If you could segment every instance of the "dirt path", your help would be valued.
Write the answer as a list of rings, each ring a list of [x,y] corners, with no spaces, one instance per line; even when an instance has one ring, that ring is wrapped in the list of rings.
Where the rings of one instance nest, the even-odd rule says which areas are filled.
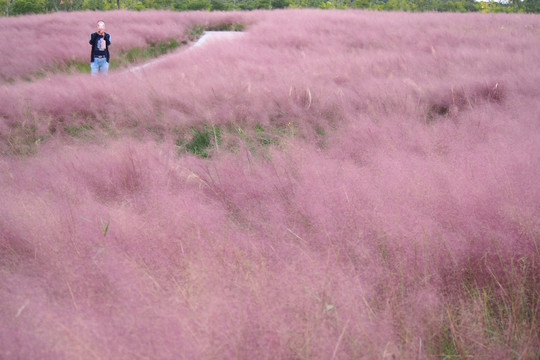
[[[148,62],[137,66],[131,67],[121,72],[122,73],[130,72],[134,73],[139,71],[145,68],[152,66],[161,61],[168,55],[178,55],[181,53],[185,53],[203,47],[203,45],[213,41],[219,41],[232,39],[236,39],[244,34],[243,32],[231,31],[206,31],[203,36],[198,39],[194,44],[187,49],[170,53]]]

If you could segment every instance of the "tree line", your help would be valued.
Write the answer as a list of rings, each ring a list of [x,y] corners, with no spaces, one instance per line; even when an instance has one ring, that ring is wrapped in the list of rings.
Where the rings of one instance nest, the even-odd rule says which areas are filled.
[[[377,10],[422,12],[427,11],[450,12],[517,12],[540,13],[540,0],[505,0],[501,1],[449,0],[0,0],[1,15],[8,16],[37,13],[47,13],[60,11],[102,10],[121,9],[139,10],[152,9],[163,9],[179,11],[200,10],[216,11],[235,10],[273,9],[292,7],[297,8],[308,8],[341,9],[353,8]]]

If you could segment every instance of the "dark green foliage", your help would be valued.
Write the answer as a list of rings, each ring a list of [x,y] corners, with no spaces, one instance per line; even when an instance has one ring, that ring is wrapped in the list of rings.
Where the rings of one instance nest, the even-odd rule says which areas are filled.
[[[14,0],[10,7],[10,14],[15,15],[34,13],[39,13],[44,11],[42,3],[38,1],[32,0]]]
[[[173,5],[173,9],[179,11],[186,11],[205,10],[209,10],[211,9],[211,5],[210,0],[176,0]]]
[[[371,1],[369,0],[354,0],[354,1],[351,6],[355,8],[363,9],[368,8],[370,7]]]
[[[105,1],[103,0],[88,0],[87,2],[87,6],[89,10],[104,10],[106,7]]]
[[[231,10],[233,7],[228,3],[224,1],[220,0],[212,0],[210,1],[211,5],[211,10],[216,11],[222,11]]]
[[[204,29],[210,31],[243,31],[244,29],[244,25],[239,23],[220,23],[220,24],[208,26],[202,29]]]
[[[257,8],[258,0],[254,0],[250,1],[240,1],[237,3],[237,7],[241,10],[253,10]]]
[[[210,10],[211,5],[209,0],[189,0],[186,9],[189,10]]]
[[[207,149],[210,145],[210,132],[205,129],[203,131],[193,130],[193,137],[191,141],[186,145],[186,149],[190,152],[196,155],[203,157],[208,157]]]
[[[184,149],[193,154],[202,157],[206,158],[210,156],[208,152],[212,146],[217,147],[221,141],[221,131],[220,127],[216,126],[208,126],[206,125],[200,130],[196,128],[192,128],[191,132],[192,134],[191,140],[187,143],[181,138],[176,141],[176,144],[179,148]]]
[[[276,9],[283,8],[287,8],[289,5],[289,1],[287,0],[272,0],[271,3],[272,8]]]
[[[519,12],[540,13],[540,0],[513,0],[506,2],[493,1],[484,3],[473,0],[332,0],[199,0],[141,0],[119,1],[115,2],[110,0],[75,0],[71,2],[65,1],[63,6],[52,0],[0,0],[0,4],[5,15],[15,15],[56,11],[105,10],[123,8],[135,10],[156,9],[170,9],[178,11],[208,10],[217,11],[267,9],[278,9],[290,7],[307,7],[328,9],[337,8],[343,9],[348,8],[357,8],[361,9],[422,12],[427,11],[452,12],[474,12],[478,11],[491,12]]]
[[[173,0],[153,0],[153,8],[158,9],[170,9],[173,4]],[[142,10],[144,10],[143,8]]]
[[[540,0],[524,0],[523,6],[525,11],[531,13],[540,13]]]
[[[257,4],[257,8],[260,9],[272,9],[271,0],[258,0]]]

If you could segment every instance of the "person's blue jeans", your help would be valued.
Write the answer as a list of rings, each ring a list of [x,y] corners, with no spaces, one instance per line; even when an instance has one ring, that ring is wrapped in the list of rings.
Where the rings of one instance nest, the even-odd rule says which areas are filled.
[[[106,75],[108,71],[109,65],[105,57],[101,58],[95,57],[93,62],[89,65],[91,65],[91,75],[94,76],[98,74]]]

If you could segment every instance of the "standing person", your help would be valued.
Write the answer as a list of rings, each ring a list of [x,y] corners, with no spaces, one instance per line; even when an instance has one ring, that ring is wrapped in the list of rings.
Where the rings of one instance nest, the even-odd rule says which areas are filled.
[[[111,35],[105,32],[105,23],[102,19],[97,22],[97,31],[91,34],[89,43],[92,45],[91,58],[91,75],[94,76],[100,74],[106,75],[108,71],[110,58],[109,51],[109,47],[111,43],[110,39]]]

